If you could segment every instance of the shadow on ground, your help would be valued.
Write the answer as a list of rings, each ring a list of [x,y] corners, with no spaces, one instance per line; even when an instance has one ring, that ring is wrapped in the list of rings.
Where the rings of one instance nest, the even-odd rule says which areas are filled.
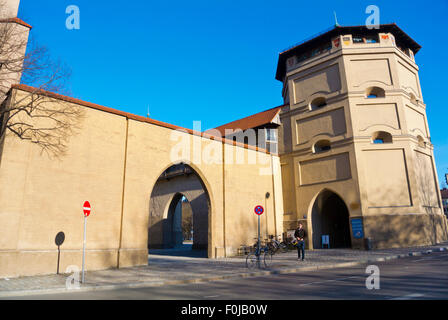
[[[176,248],[166,249],[150,249],[149,251],[149,255],[171,256],[179,257],[200,258],[207,258],[207,250],[193,250],[192,248],[192,244],[183,244],[182,246],[174,247]]]

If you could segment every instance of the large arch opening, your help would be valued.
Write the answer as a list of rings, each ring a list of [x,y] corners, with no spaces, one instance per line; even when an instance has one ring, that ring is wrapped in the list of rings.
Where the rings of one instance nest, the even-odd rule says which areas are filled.
[[[330,248],[352,248],[351,238],[349,212],[347,207],[343,200],[335,193],[329,190],[324,190],[319,194],[314,203],[312,209],[312,236],[313,246],[315,249],[322,248],[322,236],[327,235],[329,236]]]
[[[148,249],[150,254],[197,257],[208,257],[207,251],[209,242],[209,225],[210,203],[208,191],[198,173],[191,167],[183,163],[170,167],[161,174],[156,183],[151,194],[148,233]]]

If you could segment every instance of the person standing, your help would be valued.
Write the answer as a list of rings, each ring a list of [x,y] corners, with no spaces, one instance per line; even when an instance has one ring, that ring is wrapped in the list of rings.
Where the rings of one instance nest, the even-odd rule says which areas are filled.
[[[306,232],[303,228],[303,227],[302,223],[299,223],[299,227],[298,228],[295,232],[295,235],[294,235],[298,242],[297,244],[298,254],[298,261],[302,260],[303,262],[305,259],[305,244]]]

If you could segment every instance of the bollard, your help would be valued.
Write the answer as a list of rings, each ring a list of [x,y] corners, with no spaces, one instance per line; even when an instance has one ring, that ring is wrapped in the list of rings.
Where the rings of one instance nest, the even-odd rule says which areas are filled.
[[[372,240],[371,238],[365,238],[364,241],[365,246],[365,250],[370,251],[373,249],[373,245]]]

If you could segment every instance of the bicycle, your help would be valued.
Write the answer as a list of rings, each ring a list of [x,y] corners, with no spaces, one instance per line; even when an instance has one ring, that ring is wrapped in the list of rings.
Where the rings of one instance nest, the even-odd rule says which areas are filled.
[[[254,246],[255,248],[255,252],[252,252],[247,255],[246,260],[246,266],[248,269],[252,269],[256,267],[260,268],[261,266],[261,258],[263,258],[263,263],[266,268],[271,265],[272,261],[272,254],[270,250],[268,245],[261,246],[261,243],[259,247],[258,245],[258,240]]]
[[[297,249],[298,242],[297,239],[290,237],[283,242],[286,246],[288,251],[289,250],[293,250]]]
[[[288,251],[288,246],[286,242],[285,241],[281,242],[278,240],[272,235],[268,238],[270,238],[270,242],[267,244],[272,254],[273,255],[277,253],[279,251],[283,253],[289,252]]]

